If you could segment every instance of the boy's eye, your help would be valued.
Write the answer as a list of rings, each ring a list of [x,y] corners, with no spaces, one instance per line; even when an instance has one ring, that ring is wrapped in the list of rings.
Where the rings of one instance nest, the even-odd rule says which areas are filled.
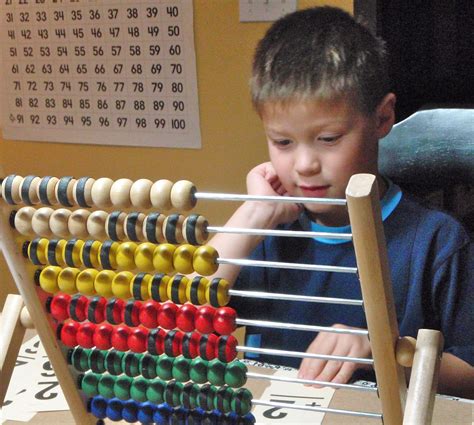
[[[289,146],[287,145],[291,144],[291,140],[285,139],[281,140],[274,140],[273,143],[278,146],[284,147],[285,146]]]
[[[332,136],[322,136],[318,137],[318,141],[319,140],[325,143],[333,143],[337,141],[340,137],[339,135],[336,135]]]

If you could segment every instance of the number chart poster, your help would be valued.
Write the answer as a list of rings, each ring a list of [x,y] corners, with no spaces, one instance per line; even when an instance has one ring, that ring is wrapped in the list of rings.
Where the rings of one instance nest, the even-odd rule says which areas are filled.
[[[1,0],[0,50],[1,56],[1,114],[4,139],[96,144],[185,148],[201,148],[195,54],[194,45],[192,0],[105,0]]]

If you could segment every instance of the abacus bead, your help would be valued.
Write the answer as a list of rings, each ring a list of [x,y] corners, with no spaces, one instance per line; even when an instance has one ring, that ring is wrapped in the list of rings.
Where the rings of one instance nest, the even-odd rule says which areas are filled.
[[[167,403],[163,403],[159,405],[158,405],[154,415],[153,418],[153,422],[154,422],[158,425],[169,425],[170,423],[170,419],[173,412],[173,410]]]
[[[171,209],[172,207],[170,195],[173,184],[171,181],[165,179],[161,179],[152,184],[150,191],[150,198],[152,205],[155,209],[162,210],[166,211]]]
[[[172,371],[175,358],[167,355],[162,355],[157,359],[156,366],[156,372],[159,378],[166,381],[172,379]]]
[[[165,329],[174,329],[176,326],[176,317],[178,309],[177,305],[171,302],[166,302],[162,304],[157,317],[159,325]]]
[[[115,396],[114,389],[115,380],[115,376],[109,375],[102,375],[99,380],[97,388],[100,395],[108,399],[112,398]]]
[[[100,210],[96,210],[91,213],[88,218],[86,224],[87,230],[90,236],[94,238],[94,239],[103,240],[107,238],[107,236],[105,228],[105,224],[108,216],[107,212]]]
[[[177,274],[172,277],[168,285],[167,290],[167,295],[170,300],[177,304],[182,304],[187,301],[186,294],[186,288],[189,281],[187,277],[182,275]]]
[[[101,270],[96,276],[94,282],[94,288],[97,293],[98,294],[106,298],[109,298],[113,296],[112,287],[112,283],[114,278],[116,274],[110,270]]]
[[[148,335],[149,331],[142,327],[133,329],[128,339],[128,345],[130,350],[136,353],[142,353],[146,351],[147,345]]]
[[[92,240],[87,240],[82,247],[80,254],[81,261],[84,266],[90,268],[94,268],[96,269],[100,267],[99,254],[102,244],[100,241]]]
[[[245,415],[250,412],[252,406],[251,401],[253,397],[251,392],[245,388],[240,388],[235,391],[231,404],[233,411],[240,415]]]
[[[225,376],[226,364],[216,358],[209,361],[208,368],[207,378],[209,382],[213,385],[220,386],[224,385],[225,381],[224,376]]]
[[[122,414],[123,420],[124,420],[129,423],[135,423],[137,420],[138,416],[138,412],[139,406],[137,402],[133,400],[126,400],[128,401],[124,401],[123,406]]]
[[[106,351],[96,350],[98,349],[91,349],[93,350],[88,350],[89,352],[88,360],[90,370],[95,373],[99,373],[101,374],[105,372],[106,370],[105,363]]]
[[[62,252],[63,256],[64,263],[70,267],[75,267],[77,268],[82,266],[82,262],[80,254],[85,241],[78,239],[70,239],[65,244]]]
[[[47,237],[51,237],[53,234],[52,230],[50,229],[49,220],[54,211],[51,207],[43,207],[38,209],[37,209],[32,218],[31,223],[32,228],[34,233],[40,236]]]
[[[173,364],[172,373],[173,379],[175,379],[180,382],[185,382],[189,381],[190,377],[189,374],[190,364],[190,360],[182,356],[178,356],[175,360]]]
[[[183,235],[186,242],[192,245],[200,245],[206,242],[209,236],[209,234],[207,230],[208,222],[204,216],[196,214],[192,214],[185,219],[183,223]]]
[[[201,386],[197,399],[197,403],[199,407],[207,411],[213,410],[214,406],[214,401],[217,390],[215,387],[209,384],[205,384]]]
[[[139,368],[140,374],[147,379],[153,379],[157,377],[156,368],[156,361],[154,356],[149,354],[144,354],[140,359]]]
[[[148,400],[153,403],[158,404],[162,403],[164,400],[163,396],[165,387],[165,382],[159,379],[155,379],[149,382],[146,394]]]
[[[213,334],[206,334],[208,335],[203,335],[200,341],[200,345],[199,349],[200,353],[200,356],[207,360],[211,360],[216,357],[216,351],[218,339],[217,335]]]
[[[176,357],[181,354],[182,350],[182,341],[185,334],[181,332],[176,330],[170,330],[167,334],[164,339],[164,350],[165,354],[169,356]]]
[[[99,394],[98,389],[98,383],[100,378],[99,374],[92,373],[88,373],[84,375],[83,374],[80,384],[81,389],[86,395],[91,397]]]
[[[111,188],[114,183],[112,179],[104,177],[105,178],[100,178],[95,181],[92,186],[91,191],[91,197],[93,205],[99,208],[106,208],[112,206],[110,195]]]
[[[206,296],[206,290],[210,282],[205,278],[201,276],[195,276],[190,283],[188,283],[186,290],[186,296],[188,301],[194,305],[202,305],[207,303]]]
[[[171,202],[174,208],[185,211],[190,210],[196,205],[196,199],[194,195],[196,191],[196,188],[192,182],[186,180],[182,180],[175,183],[172,188],[170,196]]]
[[[67,207],[72,207],[74,203],[73,190],[76,180],[69,176],[61,177],[55,187],[55,195],[60,204]]]
[[[150,198],[150,193],[153,182],[147,179],[139,179],[132,184],[130,192],[130,196],[131,202],[133,206],[142,209],[148,209],[152,206]]]
[[[80,327],[79,323],[73,321],[69,321],[61,325],[58,329],[60,333],[60,338],[64,345],[71,347],[75,347],[77,345],[77,341],[76,336]]]
[[[180,306],[176,315],[176,324],[179,329],[185,332],[189,332],[195,330],[195,319],[197,312],[197,308],[191,304],[187,303]]]
[[[234,336],[230,335],[226,335],[218,338],[215,355],[217,358],[224,362],[229,362],[235,359],[237,354],[236,348],[238,344],[237,340]]]
[[[207,382],[208,361],[200,357],[196,357],[191,361],[190,368],[190,379],[194,382],[201,384]]]
[[[115,376],[123,373],[122,366],[122,360],[125,355],[125,353],[121,351],[115,349],[106,352],[105,364],[107,369],[110,374]]]
[[[90,268],[82,270],[77,276],[76,279],[76,288],[79,293],[86,295],[95,295],[96,293],[94,286],[95,279],[99,271],[95,269]]]
[[[247,370],[248,372],[247,366],[242,362],[237,360],[227,364],[224,376],[225,384],[233,388],[238,388],[244,386],[247,380]]]
[[[85,348],[90,348],[95,345],[93,339],[94,333],[96,328],[95,324],[88,322],[81,324],[81,325],[77,332],[76,339],[77,337],[77,344]]]
[[[72,212],[68,219],[67,225],[69,233],[74,237],[81,238],[86,238],[90,235],[87,229],[87,221],[91,213],[91,212],[85,209],[79,209]]]
[[[138,273],[132,280],[131,284],[131,289],[132,295],[134,299],[144,301],[149,299],[148,290],[149,283],[152,279],[152,275],[145,273]]]
[[[63,208],[61,208],[54,211],[51,215],[49,221],[49,226],[52,232],[56,235],[60,237],[69,237],[68,221],[71,214],[70,210]]]
[[[207,305],[198,307],[195,319],[195,329],[201,333],[206,334],[210,333],[214,331],[214,324],[213,326],[214,317],[216,313],[216,309],[214,307]]]
[[[99,419],[105,419],[107,416],[106,412],[108,404],[107,400],[104,397],[100,396],[95,396],[90,402],[90,411],[92,415]]]
[[[130,298],[132,295],[130,289],[130,284],[134,276],[134,274],[128,271],[123,271],[116,274],[112,281],[111,287],[113,295],[118,298],[125,300]]]
[[[139,319],[139,313],[141,306],[141,302],[139,301],[130,300],[125,304],[123,321],[126,325],[134,327],[139,325],[140,324]]]
[[[120,208],[129,208],[131,205],[130,192],[133,182],[132,180],[126,178],[122,178],[115,181],[112,185],[110,189],[110,199],[113,206]]]
[[[41,180],[37,188],[37,193],[40,200],[42,204],[47,205],[56,205],[59,203],[56,196],[55,191],[57,185],[59,181],[58,177],[46,176],[40,179]]]
[[[102,268],[112,270],[117,268],[117,264],[116,259],[117,250],[120,244],[109,240],[106,240],[102,245],[99,251],[99,260],[101,264]]]
[[[54,240],[49,240],[48,245],[46,251],[47,260],[51,265],[60,266],[66,266],[63,256],[63,252],[67,243],[67,241],[63,239],[52,239]]]
[[[39,278],[39,282],[40,286],[45,292],[53,294],[59,291],[58,280],[58,276],[62,269],[56,266],[46,266],[41,272]]]
[[[218,254],[215,248],[209,245],[204,245],[197,248],[194,253],[193,258],[192,264],[195,271],[201,275],[208,276],[214,274],[218,269],[218,265],[217,261],[218,257]]]
[[[76,347],[68,352],[68,356],[69,364],[72,364],[75,370],[79,371],[84,372],[89,370],[88,358],[89,358],[88,354],[88,350],[86,350],[80,347]]]
[[[156,409],[156,405],[148,401],[146,401],[139,404],[137,418],[138,422],[145,424],[151,424],[153,421],[153,416]],[[148,398],[145,399],[148,400]]]
[[[220,278],[213,278],[206,290],[206,298],[209,303],[213,306],[218,307],[224,306],[228,304],[230,299],[229,293],[230,285],[228,281],[224,279]]]
[[[47,263],[47,248],[49,244],[48,240],[44,238],[36,238],[28,244],[28,249],[27,251],[28,257],[33,264],[38,265],[43,265]]]
[[[164,398],[166,403],[172,406],[176,407],[180,405],[180,399],[183,387],[183,384],[174,380],[170,380],[166,385],[164,393]]]
[[[134,258],[136,250],[138,246],[135,242],[124,242],[119,245],[117,249],[116,258],[117,266],[124,269],[131,270],[135,269],[135,262]]]
[[[196,358],[199,354],[199,350],[201,338],[201,334],[197,332],[188,332],[184,334],[182,344],[181,351],[184,357],[189,358],[187,359],[192,359]]]
[[[122,417],[123,405],[122,401],[117,398],[113,398],[108,401],[108,404],[106,410],[106,415],[110,420],[114,421],[118,421],[122,420]]]
[[[399,364],[404,367],[408,368],[412,366],[416,348],[416,339],[412,337],[406,336],[398,339],[395,352],[396,354],[396,359]]]
[[[154,269],[162,273],[169,274],[174,273],[173,256],[176,246],[168,243],[160,244],[154,249],[153,254],[153,265]]]
[[[81,295],[76,295],[71,298],[69,304],[68,308],[69,312],[69,316],[75,321],[82,322],[86,319],[87,315],[87,305],[89,300],[85,296]]]
[[[127,214],[121,211],[115,211],[110,213],[107,218],[105,224],[105,228],[108,238],[115,241],[123,241],[126,237],[124,226],[125,221]]]
[[[109,323],[114,324],[118,324],[122,323],[123,316],[125,307],[125,302],[121,299],[109,299],[105,309],[106,319]]]
[[[226,386],[222,386],[217,390],[216,397],[214,401],[214,407],[220,411],[224,413],[231,412],[231,404],[234,393],[232,389]]]
[[[4,180],[2,184],[2,198],[9,204],[13,205],[21,203],[20,188],[23,181],[23,177],[21,176],[12,174],[7,176]]]
[[[146,215],[142,213],[133,212],[126,215],[124,223],[124,228],[125,234],[128,239],[132,241],[141,242],[147,241],[147,238],[143,234],[143,225]]]
[[[22,202],[27,205],[31,205],[39,203],[39,199],[37,191],[39,184],[41,180],[38,176],[30,175],[24,178],[21,184],[19,189]]]
[[[148,338],[147,345],[147,349],[150,354],[157,355],[164,353],[164,340],[166,336],[166,331],[160,328],[154,328],[156,329],[151,329]]]
[[[163,224],[163,234],[165,238],[168,243],[176,244],[180,244],[184,242],[184,237],[182,231],[182,227],[185,217],[180,214],[172,214],[167,216]]]
[[[142,304],[140,309],[139,316],[140,323],[144,326],[148,328],[156,328],[158,325],[158,320],[157,316],[159,311],[161,307],[159,303],[152,300],[149,300]]]
[[[94,345],[99,349],[105,350],[110,349],[112,345],[111,342],[111,338],[113,331],[113,327],[109,324],[102,324],[97,326],[94,332],[93,339]]]
[[[190,274],[194,272],[193,265],[193,255],[196,250],[195,246],[188,244],[182,244],[176,249],[173,255],[173,265],[175,269],[178,273],[185,274]]]
[[[120,326],[115,327],[113,332],[111,336],[111,344],[116,350],[123,351],[127,351],[129,347],[128,344],[128,339],[132,330],[128,326],[122,325],[118,325]]]
[[[76,278],[80,271],[78,268],[67,267],[60,272],[57,280],[59,289],[63,292],[70,294],[73,294],[77,292],[76,285]]]
[[[126,400],[130,398],[130,390],[133,380],[134,379],[130,377],[125,375],[120,375],[115,379],[114,388],[114,392],[116,397],[122,400]]]
[[[68,294],[58,294],[52,297],[51,301],[49,305],[49,311],[54,318],[59,321],[63,321],[69,318],[69,305],[71,298]]]
[[[195,409],[197,406],[197,398],[199,391],[199,386],[192,382],[188,382],[183,386],[180,398],[180,403],[185,409],[189,409],[188,420],[187,424],[192,425],[196,422],[189,421],[191,413],[190,409]]]
[[[107,301],[104,297],[96,296],[91,298],[87,299],[87,306],[85,310],[87,314],[87,319],[91,322],[96,324],[101,323],[105,321],[105,310]]]
[[[25,235],[29,235],[33,233],[32,222],[32,218],[36,211],[36,209],[30,206],[26,206],[28,207],[23,207],[18,210],[15,215],[14,220],[14,227],[20,234]]]
[[[216,332],[222,335],[228,335],[234,332],[236,328],[236,319],[237,315],[235,309],[228,307],[221,307],[217,309],[213,319],[213,325],[215,332]]]
[[[142,271],[149,272],[154,270],[154,265],[153,261],[154,257],[155,245],[149,242],[146,242],[139,244],[135,252],[134,257],[134,261],[137,268]]]
[[[137,353],[131,352],[126,352],[122,359],[122,369],[125,374],[130,377],[136,377],[140,375],[139,367],[142,355]]]
[[[93,203],[92,199],[91,194],[92,187],[95,181],[95,179],[88,177],[81,177],[74,183],[73,190],[73,197],[76,204],[84,208],[90,208]]]
[[[163,234],[163,224],[166,216],[158,212],[149,214],[144,218],[142,231],[144,239],[150,242],[157,244],[167,242]]]
[[[149,297],[155,301],[164,302],[170,299],[167,294],[167,289],[169,284],[170,278],[162,273],[157,273],[159,274],[154,274],[152,278],[149,283],[148,289]]]

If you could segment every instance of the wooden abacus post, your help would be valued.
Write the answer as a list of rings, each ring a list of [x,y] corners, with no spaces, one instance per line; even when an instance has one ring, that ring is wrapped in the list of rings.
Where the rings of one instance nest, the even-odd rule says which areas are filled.
[[[399,334],[388,263],[386,247],[382,224],[377,183],[375,176],[370,174],[357,174],[351,178],[346,190],[346,194],[359,275],[368,327],[376,377],[385,425],[400,425],[403,420],[403,414],[406,398],[406,382],[403,368],[396,361],[396,345]]]
[[[62,352],[50,323],[49,323],[43,307],[36,293],[36,289],[26,268],[24,259],[17,244],[14,242],[12,232],[8,226],[9,212],[5,204],[1,207],[0,226],[0,250],[2,251],[7,264],[22,298],[34,323],[38,334],[47,354],[69,406],[76,423],[81,424],[95,424],[96,420],[88,413],[83,399],[78,391],[74,377],[70,373],[66,360]]]

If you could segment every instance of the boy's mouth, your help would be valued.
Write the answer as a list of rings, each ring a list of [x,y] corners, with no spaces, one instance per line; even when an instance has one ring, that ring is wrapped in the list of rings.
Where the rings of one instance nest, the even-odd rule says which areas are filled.
[[[312,186],[300,185],[299,187],[303,195],[303,196],[310,197],[325,197],[330,186],[329,185],[321,186]]]

